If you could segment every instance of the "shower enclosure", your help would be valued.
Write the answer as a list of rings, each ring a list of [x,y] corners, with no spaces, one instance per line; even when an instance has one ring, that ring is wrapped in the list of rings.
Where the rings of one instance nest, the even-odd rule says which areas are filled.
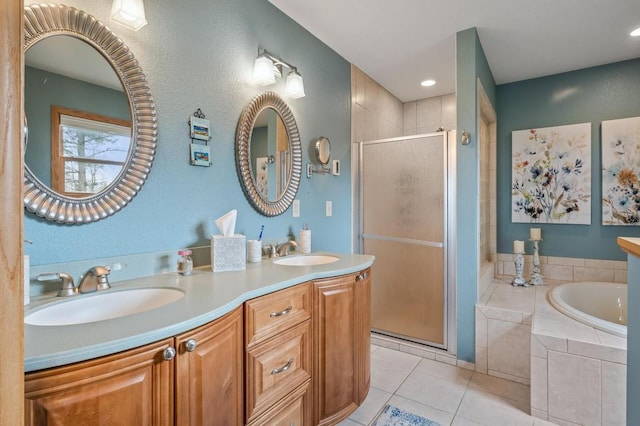
[[[359,230],[358,241],[361,253],[375,255],[372,289],[372,327],[375,332],[448,350],[450,338],[447,325],[454,321],[453,310],[453,278],[454,266],[450,265],[454,224],[453,216],[447,213],[454,211],[453,189],[454,185],[455,147],[453,133],[436,133],[362,142],[358,142],[358,154]]]

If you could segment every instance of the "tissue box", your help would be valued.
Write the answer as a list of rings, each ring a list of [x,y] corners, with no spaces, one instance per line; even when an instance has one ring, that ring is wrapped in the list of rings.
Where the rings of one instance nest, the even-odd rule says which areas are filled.
[[[214,235],[211,236],[211,264],[214,272],[241,270],[246,269],[246,237],[240,234],[236,234],[232,236]]]

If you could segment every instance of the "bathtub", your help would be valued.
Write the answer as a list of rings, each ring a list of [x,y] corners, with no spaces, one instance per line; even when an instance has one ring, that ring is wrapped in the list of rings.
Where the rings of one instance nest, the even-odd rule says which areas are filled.
[[[627,337],[627,285],[603,282],[576,282],[559,285],[548,292],[549,301],[556,309],[569,317],[603,331],[622,337]]]

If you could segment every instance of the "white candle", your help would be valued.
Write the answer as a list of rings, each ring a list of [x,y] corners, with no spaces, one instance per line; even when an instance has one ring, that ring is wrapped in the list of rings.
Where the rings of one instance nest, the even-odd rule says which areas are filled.
[[[516,253],[524,253],[524,241],[519,240],[515,240],[513,244],[513,252]]]
[[[530,231],[530,239],[533,240],[541,240],[541,228],[531,228]]]

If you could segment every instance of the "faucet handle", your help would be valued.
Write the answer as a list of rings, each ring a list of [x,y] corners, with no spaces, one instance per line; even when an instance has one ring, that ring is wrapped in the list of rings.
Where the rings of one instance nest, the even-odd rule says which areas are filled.
[[[61,286],[57,294],[58,297],[63,297],[76,295],[78,293],[78,289],[75,287],[73,279],[69,274],[62,272],[57,272],[53,273],[44,273],[37,275],[36,279],[39,281],[61,280],[62,282]]]
[[[276,245],[275,244],[271,244],[267,246],[267,247],[269,251],[269,256],[270,258],[274,258],[279,257],[279,256]]]
[[[111,288],[111,287],[108,281],[108,276],[111,270],[111,266],[96,266],[91,269],[96,278],[97,282],[96,286],[96,290],[105,290]]]

